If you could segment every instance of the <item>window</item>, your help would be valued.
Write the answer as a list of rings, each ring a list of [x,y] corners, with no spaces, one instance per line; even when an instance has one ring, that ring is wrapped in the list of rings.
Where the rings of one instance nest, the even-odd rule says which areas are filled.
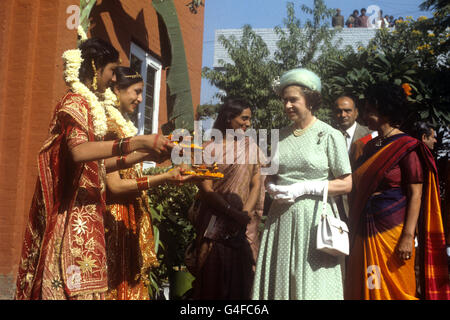
[[[161,74],[162,66],[160,62],[151,56],[141,48],[132,43],[130,53],[130,68],[140,73],[144,80],[143,99],[136,112],[131,116],[131,118],[138,129],[138,135],[145,134],[158,133],[158,124],[159,106],[160,90]],[[153,167],[155,166],[155,162],[144,162],[144,168]]]
[[[137,112],[133,115],[132,119],[138,129],[138,134],[149,134],[158,132],[159,96],[160,92],[161,70],[162,68],[161,63],[144,51],[144,50],[132,43],[131,45],[130,58],[130,67],[141,74],[144,80],[143,101],[139,106]]]

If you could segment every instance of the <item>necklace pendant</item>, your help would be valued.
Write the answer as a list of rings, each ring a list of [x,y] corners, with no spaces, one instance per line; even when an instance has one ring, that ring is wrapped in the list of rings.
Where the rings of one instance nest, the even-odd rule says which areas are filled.
[[[382,139],[379,139],[375,144],[375,146],[380,147],[382,146]]]

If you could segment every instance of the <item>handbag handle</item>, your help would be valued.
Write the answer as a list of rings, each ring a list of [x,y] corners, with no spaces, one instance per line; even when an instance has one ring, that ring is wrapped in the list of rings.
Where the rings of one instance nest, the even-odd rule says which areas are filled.
[[[322,214],[325,214],[326,212],[326,208],[328,193],[328,180],[327,183],[326,183],[323,191],[322,208]]]
[[[322,208],[322,215],[326,215],[326,211],[328,196],[328,180],[327,183],[326,183],[323,191]],[[339,214],[334,213],[334,210],[332,210],[334,214],[335,218],[337,218],[339,221],[340,219]],[[332,197],[330,197],[331,202],[334,203],[334,198]]]

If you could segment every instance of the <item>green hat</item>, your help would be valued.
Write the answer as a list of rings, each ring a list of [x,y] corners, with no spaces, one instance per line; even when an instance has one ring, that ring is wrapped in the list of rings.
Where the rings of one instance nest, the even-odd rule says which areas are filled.
[[[279,85],[275,89],[276,93],[280,96],[284,88],[290,85],[298,85],[303,86],[312,90],[320,92],[321,90],[321,80],[316,74],[309,70],[302,68],[293,69],[288,71],[282,75],[279,81]]]

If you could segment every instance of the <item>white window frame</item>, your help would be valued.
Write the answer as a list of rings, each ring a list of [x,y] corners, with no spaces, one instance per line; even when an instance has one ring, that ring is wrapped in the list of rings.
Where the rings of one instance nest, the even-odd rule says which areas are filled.
[[[147,67],[149,66],[155,70],[154,87],[154,91],[152,123],[152,133],[158,133],[159,123],[159,109],[160,95],[161,81],[162,65],[159,61],[154,58],[140,47],[133,43],[131,43],[130,54],[130,62],[131,60],[131,54],[135,55],[139,59],[144,62],[141,67],[140,73],[143,78],[145,83],[147,76]],[[144,134],[145,116],[146,94],[146,86],[144,86],[143,94],[143,99],[142,103],[138,106],[138,113],[137,117],[138,121],[138,135]]]
[[[154,134],[158,133],[159,123],[159,109],[161,81],[162,65],[159,61],[154,58],[140,47],[133,43],[131,43],[130,52],[130,62],[132,54],[142,61],[141,69],[139,72],[143,78],[145,84],[147,79],[147,68],[149,66],[155,70],[154,84],[152,126],[152,133]],[[146,89],[148,88],[144,84],[142,95],[143,101],[139,104],[137,112],[138,126],[138,135],[144,134],[145,124]],[[143,161],[143,168],[145,169],[155,167],[156,163],[152,161]]]

